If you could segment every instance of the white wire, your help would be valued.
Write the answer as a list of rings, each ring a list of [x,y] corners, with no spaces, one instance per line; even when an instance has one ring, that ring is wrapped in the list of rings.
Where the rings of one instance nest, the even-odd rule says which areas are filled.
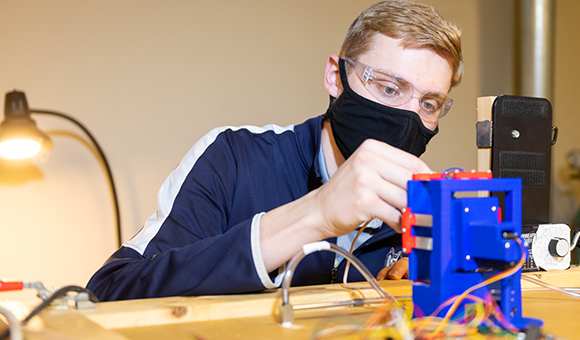
[[[1,306],[0,307],[0,314],[4,315],[7,319],[10,333],[10,339],[13,340],[21,340],[23,339],[22,334],[22,330],[20,324],[20,322],[14,315],[11,311]]]
[[[522,278],[528,281],[552,290],[574,298],[580,299],[580,294],[552,285],[549,284],[537,279],[524,275],[522,275]]]
[[[350,286],[348,284],[348,275],[350,267],[350,261],[347,261],[343,277],[343,286],[348,289],[360,289],[360,287]],[[371,220],[367,220],[359,230],[351,245],[351,247],[349,253],[352,254],[357,240],[364,230],[367,227]]]
[[[580,237],[580,229],[579,232],[578,230],[574,236],[573,241],[573,242],[570,248],[570,251],[574,250],[577,244]]]

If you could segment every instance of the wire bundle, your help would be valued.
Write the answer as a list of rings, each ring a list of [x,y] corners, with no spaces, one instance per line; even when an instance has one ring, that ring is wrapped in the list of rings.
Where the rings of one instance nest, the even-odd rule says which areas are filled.
[[[431,339],[445,335],[451,335],[458,336],[471,334],[477,332],[479,327],[483,325],[493,315],[497,323],[501,324],[502,328],[511,331],[517,331],[517,328],[508,321],[495,301],[488,292],[483,299],[470,294],[474,291],[515,274],[521,269],[526,258],[526,251],[520,239],[516,238],[515,240],[520,247],[522,255],[516,265],[485,280],[469,288],[462,293],[449,299],[440,305],[432,315],[427,317],[415,318],[412,324],[412,328],[415,332],[416,338],[419,334],[423,339]],[[459,322],[454,322],[450,325],[450,321],[461,304],[467,298],[473,300],[476,306],[474,315],[466,313],[456,319],[463,319]],[[450,305],[451,306],[443,318],[439,318],[435,317],[441,310]],[[488,322],[488,327],[494,325]]]
[[[357,324],[352,320],[346,319],[347,324],[324,329],[314,332],[312,339],[320,339],[325,336],[342,332],[347,332],[344,338],[353,340],[398,338],[399,339],[431,339],[443,337],[458,337],[470,335],[483,331],[504,334],[514,334],[518,329],[510,323],[489,292],[482,298],[471,294],[476,290],[508,277],[518,272],[522,267],[526,257],[525,249],[520,239],[515,238],[522,251],[522,256],[516,265],[485,280],[465,290],[462,294],[452,297],[443,303],[429,316],[419,317],[409,321],[405,316],[400,305],[391,301],[387,301],[379,306],[364,325]],[[464,304],[464,311],[456,316],[456,312],[466,299],[474,303]],[[450,307],[443,317],[436,317],[446,307]],[[420,314],[420,309],[415,305],[415,315]],[[490,319],[493,315],[494,322]]]

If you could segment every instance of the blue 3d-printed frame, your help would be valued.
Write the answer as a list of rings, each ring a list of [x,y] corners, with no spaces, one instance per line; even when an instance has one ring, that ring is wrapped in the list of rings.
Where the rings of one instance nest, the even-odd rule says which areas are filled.
[[[408,182],[408,207],[403,214],[403,249],[409,256],[409,279],[413,281],[413,301],[415,305],[414,316],[432,315],[442,303],[493,276],[513,267],[521,258],[522,250],[514,238],[521,238],[521,223],[522,219],[521,198],[522,183],[520,178],[491,178],[491,173],[460,172],[455,175],[446,176],[442,174],[415,176],[424,180],[413,180]],[[490,296],[495,300],[508,322],[520,330],[532,326],[541,327],[542,320],[522,317],[521,282],[521,269],[514,274],[470,293],[483,299]],[[476,193],[480,191],[505,194],[503,208],[496,196],[479,197]],[[461,313],[466,305],[473,302],[465,299],[457,311]],[[436,315],[442,317],[449,310],[448,305]]]

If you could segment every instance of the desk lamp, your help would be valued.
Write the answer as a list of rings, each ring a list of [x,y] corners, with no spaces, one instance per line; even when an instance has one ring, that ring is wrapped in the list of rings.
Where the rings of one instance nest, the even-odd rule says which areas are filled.
[[[54,111],[33,109],[29,109],[25,94],[15,90],[6,94],[5,99],[4,121],[0,125],[0,156],[9,159],[23,159],[31,157],[41,152],[47,152],[53,147],[53,143],[50,139],[47,134],[38,129],[36,123],[31,117],[31,113],[57,116],[68,120],[82,129],[92,142],[100,157],[105,169],[110,186],[116,218],[116,225],[117,243],[120,248],[121,244],[121,235],[120,214],[118,204],[118,200],[113,178],[108,162],[102,150],[97,142],[90,132],[77,120],[65,114]]]

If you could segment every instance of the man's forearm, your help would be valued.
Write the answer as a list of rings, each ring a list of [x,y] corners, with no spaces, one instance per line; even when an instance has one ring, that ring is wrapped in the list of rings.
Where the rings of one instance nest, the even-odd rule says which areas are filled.
[[[264,264],[268,272],[273,271],[287,261],[298,252],[303,245],[311,242],[315,242],[335,235],[325,234],[323,231],[323,225],[324,221],[321,214],[315,209],[316,191],[314,191],[297,200],[275,209],[263,215],[260,222],[260,243]]]

